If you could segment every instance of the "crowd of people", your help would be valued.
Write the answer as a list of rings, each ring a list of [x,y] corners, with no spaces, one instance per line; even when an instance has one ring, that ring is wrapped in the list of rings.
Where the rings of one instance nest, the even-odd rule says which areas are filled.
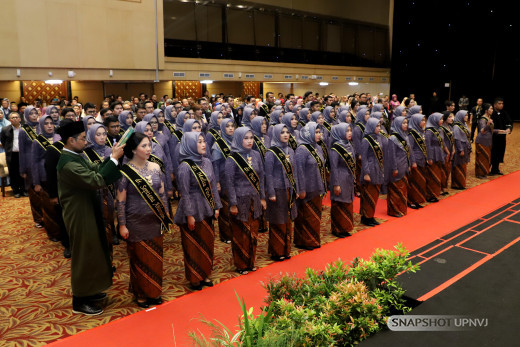
[[[73,312],[94,315],[103,312],[100,302],[107,296],[104,292],[112,283],[112,247],[125,239],[130,263],[130,290],[138,306],[145,308],[162,303],[163,255],[163,236],[176,225],[180,229],[186,277],[194,291],[213,284],[211,280],[215,239],[231,244],[231,257],[237,272],[243,275],[254,271],[259,233],[268,232],[268,250],[273,260],[280,261],[291,258],[291,246],[309,250],[319,248],[323,197],[330,191],[331,208],[330,233],[341,238],[348,237],[355,226],[353,204],[355,197],[360,197],[361,224],[372,227],[379,224],[374,217],[379,194],[387,194],[387,215],[398,217],[406,216],[408,208],[417,209],[448,194],[450,180],[452,189],[464,189],[476,130],[475,174],[479,178],[501,173],[499,167],[504,155],[507,134],[512,130],[511,120],[503,109],[503,99],[498,98],[491,104],[478,100],[474,109],[455,111],[455,102],[447,101],[444,108],[425,116],[412,95],[400,101],[395,94],[390,98],[363,93],[342,97],[332,94],[321,97],[310,91],[301,96],[267,93],[264,100],[251,96],[242,98],[220,95],[192,100],[140,95],[125,102],[118,96],[106,97],[99,112],[94,104],[56,99],[48,106],[9,103],[5,98],[0,109],[1,143],[6,154],[14,198],[28,196],[35,227],[46,229],[50,241],[62,241],[65,257],[71,257],[71,277],[73,297]],[[134,131],[124,144],[119,141],[129,127]]]

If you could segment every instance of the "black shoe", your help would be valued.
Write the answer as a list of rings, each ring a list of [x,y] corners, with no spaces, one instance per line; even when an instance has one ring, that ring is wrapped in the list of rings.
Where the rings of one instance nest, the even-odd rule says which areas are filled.
[[[107,296],[107,294],[105,293],[100,293],[93,295],[86,298],[87,300],[92,301],[100,301],[106,298]]]
[[[119,245],[120,243],[119,238],[116,236],[114,236],[112,242],[113,245]]]
[[[190,286],[189,286],[191,290],[198,291],[202,290],[203,289],[203,285],[199,283],[199,285],[196,285],[190,284]]]
[[[206,281],[201,281],[200,283],[202,286],[213,287],[214,283],[213,285],[213,282],[210,280]]]
[[[494,176],[499,174],[499,172],[489,172],[488,176],[489,175],[490,176]]]
[[[262,228],[258,230],[258,233],[265,233],[269,230],[266,228]]]
[[[63,254],[64,258],[71,258],[71,252],[69,248],[65,248],[64,252]]]
[[[147,304],[152,306],[157,305],[161,305],[163,302],[162,298],[160,297],[158,298],[147,298]]]
[[[139,307],[144,308],[146,309],[150,307],[148,303],[148,301],[141,302],[136,299],[135,298],[135,302]]]
[[[78,314],[83,314],[89,316],[94,316],[103,313],[103,309],[95,304],[84,302],[83,303],[74,305],[73,306],[72,312]]]
[[[374,226],[371,222],[369,218],[363,217],[361,217],[361,223],[367,226]]]
[[[374,219],[376,218],[371,218],[370,221],[374,226],[376,225],[380,225],[380,223],[376,220]]]
[[[14,194],[15,199],[16,198],[20,198],[21,196],[21,195],[17,193],[18,194]]]
[[[22,194],[24,197],[28,197],[28,193],[27,192],[23,192]]]
[[[428,199],[428,202],[430,202],[434,203],[440,201],[435,197]]]
[[[442,192],[441,195],[446,196],[444,195],[449,195],[449,192],[445,191],[446,192]]]
[[[409,203],[406,205],[410,208],[414,209],[418,209],[420,208],[417,204],[413,204]]]
[[[49,240],[53,242],[57,242],[60,240],[54,237],[53,237]]]

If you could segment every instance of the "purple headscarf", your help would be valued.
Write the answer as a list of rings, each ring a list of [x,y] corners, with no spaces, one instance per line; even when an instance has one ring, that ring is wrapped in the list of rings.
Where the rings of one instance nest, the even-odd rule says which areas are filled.
[[[204,135],[200,132],[185,132],[181,140],[179,152],[181,161],[187,159],[194,161],[196,163],[201,163],[203,156],[199,154],[197,149],[199,137]]]

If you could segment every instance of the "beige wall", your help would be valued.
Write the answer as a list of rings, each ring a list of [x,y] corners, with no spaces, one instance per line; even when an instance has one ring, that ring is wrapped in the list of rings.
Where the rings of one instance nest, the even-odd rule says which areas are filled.
[[[383,25],[388,25],[388,16],[390,0],[372,0],[356,1],[334,0],[324,0],[320,1],[312,0],[244,0],[247,2],[291,9],[318,14],[325,15],[358,21],[373,23]]]
[[[171,98],[173,89],[172,86],[172,81],[170,80],[168,81],[162,81],[158,83],[154,83],[154,93],[157,97],[158,100],[160,100],[162,96],[166,94]]]
[[[103,94],[103,82],[80,81],[71,81],[71,93],[72,97],[78,96],[81,103],[89,102],[95,104],[99,110],[100,104],[104,97]]]
[[[0,66],[5,67],[26,68],[37,67],[119,69],[156,69],[155,22],[154,0],[131,1],[107,0],[2,0],[2,24],[0,28],[0,35],[3,47],[9,47],[9,54],[0,54]],[[157,0],[158,7],[159,61],[162,65],[164,58],[162,7],[162,0]]]
[[[7,98],[11,101],[14,101],[18,103],[20,100],[20,82],[18,81],[0,81],[0,98]]]
[[[303,96],[307,91],[318,92],[321,96],[333,93],[339,96],[353,95],[356,92],[360,93],[363,92],[370,93],[374,96],[380,93],[385,95],[389,94],[390,87],[390,83],[361,83],[357,86],[351,86],[346,83],[331,83],[327,86],[321,86],[316,82],[309,83],[293,83],[292,92],[291,89],[291,83],[263,83],[264,96],[266,92],[273,92],[276,98],[279,91],[285,95],[291,92],[297,96]]]
[[[217,81],[207,85],[207,89],[210,95],[216,94],[221,92],[227,95],[232,95],[236,97],[242,94],[242,82],[224,81]]]
[[[132,96],[136,97],[142,92],[151,97],[154,93],[154,87],[153,83],[104,83],[105,91],[105,95],[121,95],[124,100],[129,100]]]

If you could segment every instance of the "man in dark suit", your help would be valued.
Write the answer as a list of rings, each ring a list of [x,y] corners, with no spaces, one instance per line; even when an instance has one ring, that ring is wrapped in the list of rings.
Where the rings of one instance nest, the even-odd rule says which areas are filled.
[[[21,116],[16,112],[10,112],[10,120],[11,124],[2,128],[0,135],[0,141],[5,150],[6,156],[6,161],[8,166],[11,185],[15,198],[19,198],[23,195],[26,196],[24,179],[20,176],[19,169],[19,147],[18,140],[21,127]]]
[[[491,170],[489,175],[504,175],[499,169],[499,165],[504,162],[504,156],[506,148],[506,136],[510,134],[512,130],[512,122],[507,112],[503,110],[504,104],[504,100],[501,98],[496,98],[493,105],[494,111],[491,117],[494,124],[494,129],[492,137],[491,164]]]

